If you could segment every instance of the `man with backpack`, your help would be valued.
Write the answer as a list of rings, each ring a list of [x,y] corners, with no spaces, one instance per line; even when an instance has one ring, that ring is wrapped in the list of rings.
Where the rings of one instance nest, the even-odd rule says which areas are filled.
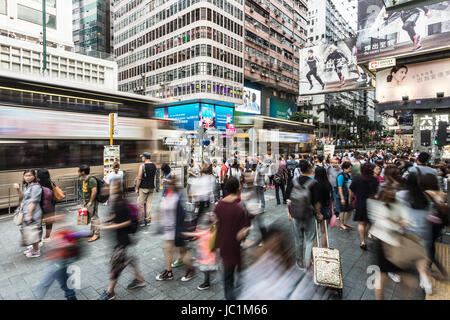
[[[297,165],[296,161],[294,160],[295,156],[294,154],[290,154],[288,157],[288,159],[286,162],[286,167],[288,174],[287,184],[287,188],[292,188],[292,179],[294,178]]]
[[[138,196],[138,203],[142,213],[145,206],[145,217],[142,222],[141,226],[145,227],[151,224],[151,214],[153,193],[155,189],[155,178],[157,169],[154,163],[151,162],[151,154],[147,152],[142,153],[140,156],[143,163],[139,168],[136,183],[136,193]]]
[[[94,176],[90,175],[90,165],[81,165],[79,168],[79,174],[82,178],[83,202],[83,207],[87,208],[88,216],[88,224],[91,223],[91,229],[93,233],[92,237],[87,242],[92,242],[98,240],[100,237],[100,231],[93,226],[99,223],[97,194],[99,193],[97,180]]]
[[[292,184],[287,190],[288,218],[293,223],[293,227],[295,240],[297,261],[299,268],[310,268],[312,264],[312,247],[313,249],[316,234],[315,219],[322,221],[323,217],[320,213],[320,189],[316,180],[314,180],[314,167],[306,160],[301,160],[299,164],[302,175],[297,179],[293,179]],[[305,247],[305,257],[303,260],[303,247]]]

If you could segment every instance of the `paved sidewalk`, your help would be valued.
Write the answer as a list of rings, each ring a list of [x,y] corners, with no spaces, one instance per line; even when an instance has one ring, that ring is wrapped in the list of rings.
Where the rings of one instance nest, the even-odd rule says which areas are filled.
[[[137,243],[132,251],[137,253],[139,267],[148,283],[146,287],[131,291],[125,288],[134,277],[131,268],[126,268],[119,280],[115,291],[117,299],[124,300],[150,299],[157,300],[201,300],[224,299],[221,275],[216,273],[210,290],[200,291],[195,288],[203,282],[203,276],[200,272],[195,278],[188,282],[180,282],[181,277],[185,274],[185,267],[174,269],[174,280],[164,282],[156,281],[155,276],[164,269],[164,262],[160,236],[155,234],[155,225],[143,229],[136,235]],[[48,263],[42,254],[41,258],[29,259],[22,254],[24,248],[20,246],[20,232],[10,219],[0,220],[0,299],[34,299],[34,291]],[[375,300],[374,291],[367,288],[366,284],[367,278],[371,275],[366,271],[368,266],[374,264],[374,256],[371,242],[368,243],[369,251],[364,251],[359,248],[359,239],[357,231],[345,231],[329,228],[330,247],[340,248],[344,281],[343,299],[350,300]],[[80,300],[92,300],[97,299],[108,284],[109,276],[109,263],[112,240],[112,232],[103,232],[100,240],[93,243],[86,244],[84,256],[76,263],[81,269],[81,289],[77,291],[77,295]],[[274,191],[269,189],[266,193],[266,211],[264,218],[266,225],[275,224],[287,232],[293,242],[291,226],[287,218],[285,205],[276,205]],[[401,285],[397,285],[390,281],[386,289],[386,299],[424,299],[424,293],[420,290],[412,290]],[[48,292],[46,299],[64,299],[63,293],[55,282]],[[76,222],[76,207],[72,206],[68,208],[71,221]],[[154,194],[153,211],[157,208],[161,196],[160,192]],[[104,218],[107,214],[107,207],[100,205],[100,216]],[[251,231],[250,240],[257,240],[259,236],[258,231]],[[75,226],[80,230],[87,230],[88,226]],[[411,281],[417,285],[417,277],[411,277]],[[251,249],[246,249],[246,255]],[[45,252],[45,245],[41,251]]]

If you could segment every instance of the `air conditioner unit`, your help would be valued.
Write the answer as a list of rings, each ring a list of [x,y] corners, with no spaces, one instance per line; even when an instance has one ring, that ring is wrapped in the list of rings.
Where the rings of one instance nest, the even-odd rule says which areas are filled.
[[[254,11],[253,7],[250,7],[250,12],[253,13]]]
[[[283,35],[287,34],[286,33],[285,29],[284,31],[283,29]]]
[[[253,68],[251,68],[251,73],[254,73],[255,71],[255,69]]]
[[[270,21],[267,17],[265,20],[266,23],[270,23]]]

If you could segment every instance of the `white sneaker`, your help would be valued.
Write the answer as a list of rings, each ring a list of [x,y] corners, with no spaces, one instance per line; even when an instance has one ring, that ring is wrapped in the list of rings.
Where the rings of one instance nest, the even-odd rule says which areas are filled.
[[[42,241],[43,243],[47,243],[51,241],[51,240],[50,236],[49,238],[43,238]]]
[[[431,295],[432,293],[432,285],[428,277],[420,277],[420,287],[424,290],[426,294]]]
[[[30,252],[26,254],[27,258],[35,258],[40,257],[40,251],[39,249],[36,253],[33,249],[31,250],[30,251]]]
[[[23,251],[24,256],[25,255],[26,255],[32,250],[33,246],[31,244],[30,247],[29,245],[25,251]]]
[[[388,275],[391,280],[396,283],[400,283],[401,279],[399,275],[394,273],[388,272]]]

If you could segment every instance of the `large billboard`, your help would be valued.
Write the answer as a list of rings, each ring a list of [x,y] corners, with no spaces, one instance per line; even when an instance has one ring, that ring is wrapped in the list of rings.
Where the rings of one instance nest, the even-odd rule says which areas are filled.
[[[261,91],[256,89],[251,88],[244,86],[243,102],[245,102],[241,105],[236,106],[235,111],[256,114],[261,114]]]
[[[349,39],[302,49],[300,53],[300,95],[320,94],[330,92],[355,90],[360,89],[373,89],[373,80],[361,68],[357,66],[356,49],[356,38]]]
[[[383,0],[359,0],[358,5],[358,26],[357,49],[358,63],[364,63],[373,60],[388,57],[399,57],[412,55],[418,52],[425,52],[439,49],[450,48],[450,1],[443,1],[439,3],[414,7],[415,8],[401,9],[397,11],[387,12],[384,6]]]
[[[376,98],[379,103],[385,103],[398,101],[402,101],[403,97],[407,96],[409,100],[425,99],[430,98],[436,98],[436,93],[443,92],[446,97],[450,94],[450,59],[443,59],[420,63],[403,65],[399,65],[377,72],[376,81]]]

